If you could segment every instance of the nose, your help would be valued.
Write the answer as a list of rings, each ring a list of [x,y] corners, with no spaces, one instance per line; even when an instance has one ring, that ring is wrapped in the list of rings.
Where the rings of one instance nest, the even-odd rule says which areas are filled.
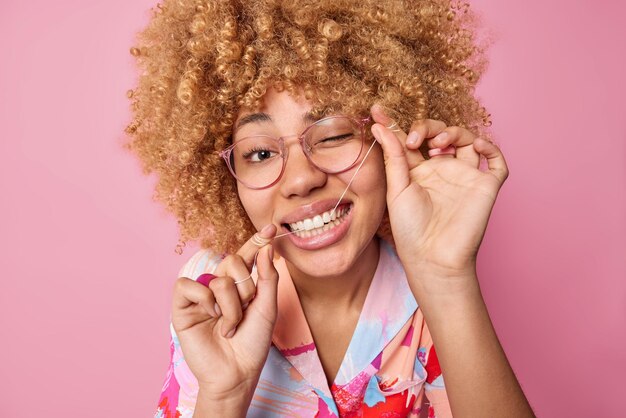
[[[312,191],[325,185],[328,175],[319,169],[309,161],[299,143],[294,142],[286,149],[287,153],[287,159],[285,169],[280,184],[280,190],[283,196],[287,198],[295,196],[303,197],[309,195]]]

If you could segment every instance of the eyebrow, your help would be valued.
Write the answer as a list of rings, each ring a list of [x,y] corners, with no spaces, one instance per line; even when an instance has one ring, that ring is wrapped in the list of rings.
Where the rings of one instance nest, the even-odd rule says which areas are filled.
[[[262,112],[257,112],[259,113],[254,113],[247,115],[243,117],[236,123],[235,130],[236,131],[240,129],[243,126],[250,123],[266,122],[270,122],[273,120],[269,114]],[[302,117],[304,121],[308,121],[313,122],[317,120],[311,112],[306,112]]]
[[[240,129],[243,125],[251,123],[260,122],[271,122],[272,120],[271,116],[266,113],[261,112],[257,113],[253,113],[245,116],[240,119],[235,126],[235,130]]]

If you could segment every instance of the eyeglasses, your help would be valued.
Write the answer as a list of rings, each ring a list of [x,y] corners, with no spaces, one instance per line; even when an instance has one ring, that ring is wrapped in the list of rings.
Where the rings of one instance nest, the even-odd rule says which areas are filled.
[[[256,135],[243,138],[237,141],[219,153],[226,163],[233,176],[240,182],[250,189],[262,189],[270,187],[277,183],[282,176],[286,165],[288,154],[284,139],[297,136],[305,155],[310,162],[321,171],[331,174],[341,173],[353,167],[357,163],[362,152],[365,139],[365,127],[371,118],[355,118],[341,115],[327,117],[319,120],[309,126],[299,135],[291,135],[278,138],[265,135]]]

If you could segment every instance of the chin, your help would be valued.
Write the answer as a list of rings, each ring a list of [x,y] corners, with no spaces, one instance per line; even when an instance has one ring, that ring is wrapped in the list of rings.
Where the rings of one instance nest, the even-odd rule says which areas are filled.
[[[290,252],[284,252],[283,248],[279,249],[279,254],[285,258],[291,265],[304,274],[311,277],[331,277],[342,276],[358,266],[356,266],[361,256],[377,237],[372,235],[372,238],[362,245],[348,247],[340,245],[335,245],[322,249],[311,251],[300,251],[292,248]]]
[[[355,260],[350,260],[352,263],[345,261],[337,263],[324,260],[317,260],[307,263],[305,259],[301,258],[295,261],[288,260],[296,269],[305,275],[313,278],[317,277],[321,278],[334,277],[338,277],[343,275],[350,270],[351,267]]]

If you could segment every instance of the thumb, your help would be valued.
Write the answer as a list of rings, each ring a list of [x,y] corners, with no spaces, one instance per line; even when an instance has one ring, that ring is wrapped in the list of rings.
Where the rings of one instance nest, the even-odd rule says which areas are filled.
[[[405,189],[409,186],[410,182],[409,169],[409,165],[406,157],[406,153],[405,149],[395,134],[381,124],[376,123],[372,126],[371,130],[377,142],[379,142],[383,151],[387,185],[388,201],[392,201],[396,197]]]
[[[258,277],[256,287],[256,295],[252,301],[260,311],[268,315],[268,319],[274,322],[276,318],[277,306],[278,273],[273,263],[273,249],[272,245],[267,245],[260,249],[257,258],[257,269]]]

